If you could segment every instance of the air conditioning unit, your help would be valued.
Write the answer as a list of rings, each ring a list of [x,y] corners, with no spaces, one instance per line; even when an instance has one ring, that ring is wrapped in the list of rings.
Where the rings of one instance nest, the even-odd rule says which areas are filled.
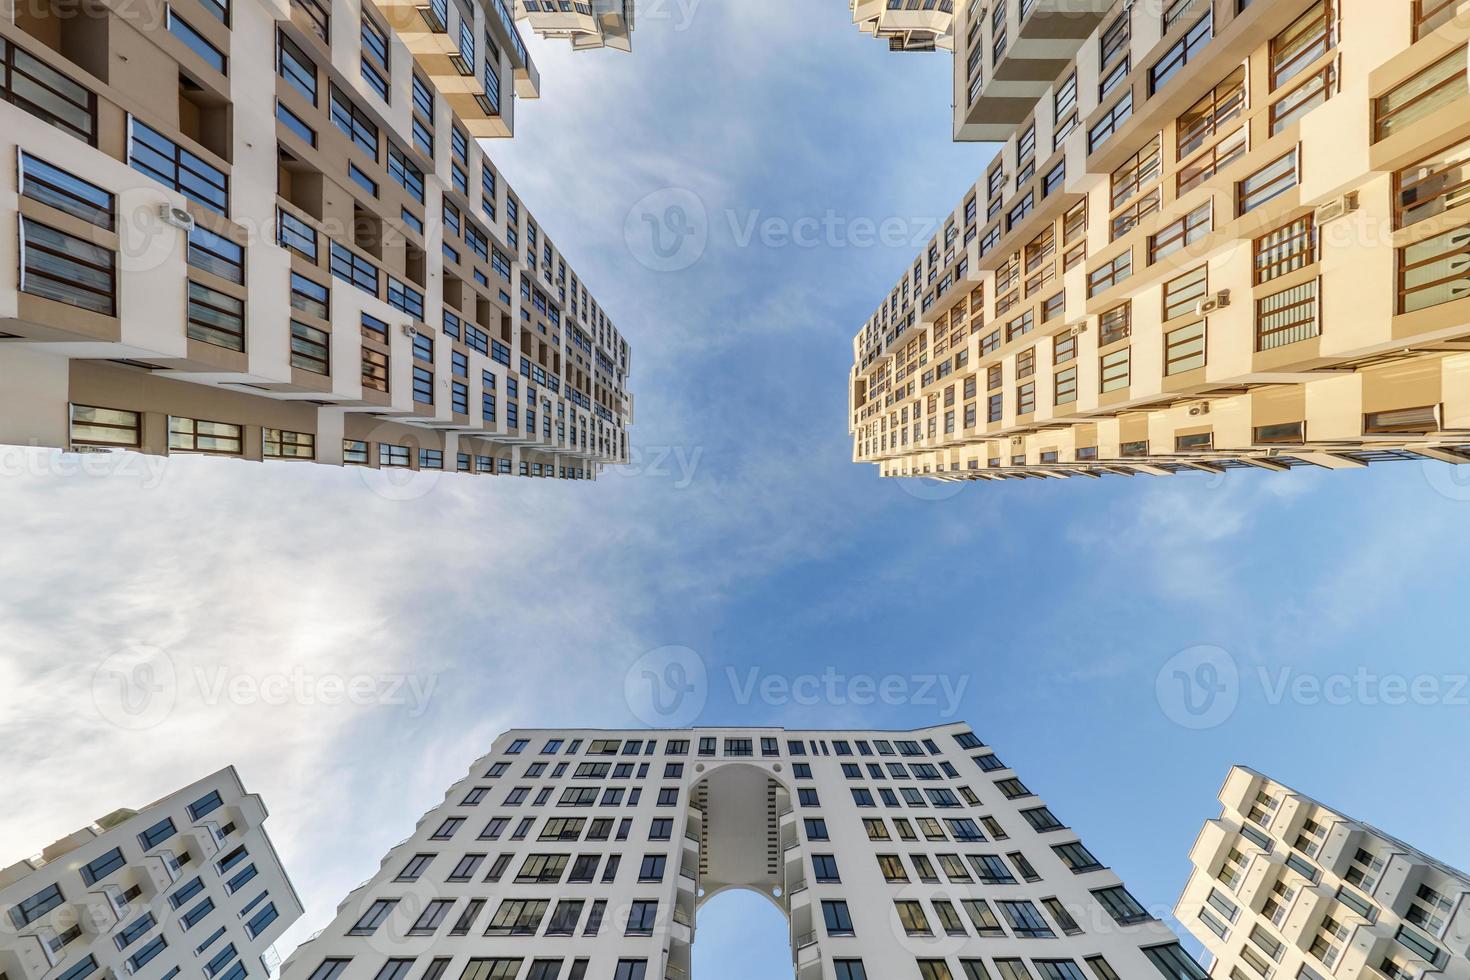
[[[1189,415],[1196,417],[1210,414],[1210,404],[1207,402],[1201,402],[1193,405],[1189,409]]]
[[[1223,290],[1218,292],[1212,297],[1199,301],[1196,305],[1194,311],[1196,315],[1207,315],[1230,305],[1230,290]]]
[[[193,230],[195,224],[192,214],[184,208],[178,208],[165,204],[159,206],[158,216],[164,223],[188,232]]]
[[[1350,192],[1335,200],[1319,206],[1314,213],[1314,221],[1319,226],[1358,210],[1359,206],[1359,196],[1357,192]]]
[[[404,335],[410,338],[415,338],[418,334],[416,327],[411,324],[404,324],[401,329]]]
[[[1084,334],[1088,329],[1086,321],[1073,326],[1067,331],[1067,336],[1074,338]]]

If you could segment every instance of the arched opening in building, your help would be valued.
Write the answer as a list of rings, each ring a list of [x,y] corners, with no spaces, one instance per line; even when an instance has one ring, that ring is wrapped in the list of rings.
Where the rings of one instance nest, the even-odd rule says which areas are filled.
[[[692,925],[697,951],[676,941],[669,952],[670,980],[725,980],[793,980],[793,952],[795,936],[789,897],[790,886],[802,877],[791,794],[779,763],[768,766],[724,760],[713,764],[694,787],[676,919]]]
[[[788,921],[781,911],[763,896],[749,889],[727,889],[701,907],[698,914],[698,930],[692,954],[692,980],[794,980]]]

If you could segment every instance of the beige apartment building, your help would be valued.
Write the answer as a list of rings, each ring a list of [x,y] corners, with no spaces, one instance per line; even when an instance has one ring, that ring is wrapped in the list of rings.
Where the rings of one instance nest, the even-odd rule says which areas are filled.
[[[1204,826],[1191,851],[1193,871],[1175,910],[1178,920],[1194,933],[1213,959],[1213,980],[1268,980],[1274,976],[1302,980],[1463,980],[1470,975],[1470,877],[1371,825],[1357,821],[1254,770],[1237,766],[1231,770],[1219,795],[1223,812]]]
[[[545,229],[538,225],[477,139],[511,136],[517,97],[536,98],[540,79],[505,0],[381,0],[105,0],[79,8],[59,0],[12,0],[0,27],[0,442],[84,451],[107,449],[581,479],[627,459],[629,345]]]
[[[855,337],[849,416],[855,460],[876,463],[883,475],[975,479],[1155,474],[1232,468],[1357,467],[1388,458],[1470,462],[1470,98],[1466,98],[1470,5],[1458,0],[1137,0],[1100,4],[975,0],[956,15],[956,70],[967,75],[956,132],[981,138],[1007,133],[999,153]]]

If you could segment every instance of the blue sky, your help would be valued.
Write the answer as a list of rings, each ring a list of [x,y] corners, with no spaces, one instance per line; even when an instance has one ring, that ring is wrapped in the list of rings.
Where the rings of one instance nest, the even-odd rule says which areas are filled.
[[[626,678],[650,652],[672,647],[705,678],[706,701],[694,724],[909,727],[965,718],[1151,907],[1171,906],[1187,876],[1187,851],[1231,763],[1248,763],[1466,868],[1470,860],[1463,824],[1470,784],[1445,764],[1470,736],[1470,669],[1461,626],[1470,538],[1470,479],[1438,464],[1393,464],[1370,470],[943,486],[886,481],[850,462],[845,389],[853,335],[995,150],[949,141],[949,55],[896,55],[854,30],[841,0],[644,0],[632,54],[580,54],[532,39],[544,97],[519,105],[517,139],[491,148],[507,177],[632,343],[636,465],[591,484],[444,477],[413,501],[386,500],[354,471],[177,458],[156,475],[136,467],[74,474],[52,455],[8,452],[0,462],[0,540],[4,541],[0,615],[0,783],[28,805],[0,811],[5,864],[114,807],[145,802],[230,762],[273,811],[269,827],[310,910],[283,947],[310,934],[498,732],[514,725],[637,725],[647,706],[624,698]],[[779,921],[735,895],[711,906],[696,949],[701,980],[787,974]],[[672,203],[703,211],[708,245],[686,269],[661,272],[640,218]],[[138,717],[120,715],[110,677],[142,661],[164,669],[164,692]],[[781,685],[841,674],[815,704],[740,695],[752,669]],[[815,248],[744,239],[744,228],[806,228],[812,221],[836,229]],[[899,704],[854,705],[852,679],[895,676],[908,690]],[[371,678],[377,693],[357,704],[322,704],[322,678]],[[858,219],[909,229],[901,246],[866,246],[848,233]],[[1419,703],[1398,704],[1397,678],[1419,684]],[[924,678],[942,678],[960,694],[952,707]],[[759,920],[766,944],[737,931]]]

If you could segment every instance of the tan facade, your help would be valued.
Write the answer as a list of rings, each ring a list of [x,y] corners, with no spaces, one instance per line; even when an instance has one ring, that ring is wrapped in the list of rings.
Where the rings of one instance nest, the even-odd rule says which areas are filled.
[[[89,6],[81,17],[43,0],[14,3],[0,28],[6,72],[0,98],[0,213],[0,442],[77,450],[112,449],[591,479],[602,466],[627,460],[629,345],[476,140],[512,134],[515,97],[536,97],[539,79],[504,0],[349,5],[321,0],[157,0]]]
[[[1237,0],[1182,0],[1164,5],[1116,3],[1016,127],[989,168],[854,340],[850,422],[856,460],[877,463],[884,474],[990,478],[1152,473],[1239,466],[1352,468],[1389,457],[1470,461],[1470,200],[1466,194],[1470,115],[1466,78],[1470,4],[1313,0],[1237,5]]]
[[[517,18],[524,18],[536,32],[543,37],[568,39],[575,51],[609,48],[631,52],[631,37],[635,24],[635,0],[519,0],[515,0]]]
[[[1459,980],[1470,976],[1470,877],[1405,843],[1248,768],[1234,767],[1221,790],[1222,815],[1205,824],[1190,853],[1194,869],[1175,909],[1176,918],[1194,933],[1213,958],[1213,980],[1255,980],[1289,976],[1305,980],[1411,980],[1426,977]]]

